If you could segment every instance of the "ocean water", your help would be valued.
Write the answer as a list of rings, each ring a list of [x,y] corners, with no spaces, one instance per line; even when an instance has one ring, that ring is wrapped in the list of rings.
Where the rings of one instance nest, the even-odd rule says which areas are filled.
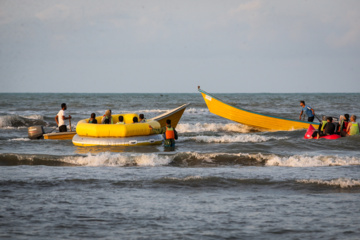
[[[360,239],[360,136],[329,140],[303,140],[305,130],[291,131],[265,132],[232,122],[209,113],[200,93],[184,94],[139,94],[15,93],[0,93],[0,239]],[[89,117],[92,112],[102,116],[106,109],[112,109],[114,114],[129,112],[144,113],[148,119],[186,103],[190,103],[177,127],[179,138],[174,152],[165,151],[162,146],[122,147],[75,147],[71,141],[41,140],[28,140],[27,127],[41,124],[48,133],[56,127],[54,118],[64,101],[68,106],[67,112],[72,115],[71,125],[74,130],[78,121]],[[315,113],[337,117],[346,113],[360,115],[360,94],[213,94],[227,103],[247,109],[276,116],[297,119],[300,112],[299,100],[304,100],[315,109]]]

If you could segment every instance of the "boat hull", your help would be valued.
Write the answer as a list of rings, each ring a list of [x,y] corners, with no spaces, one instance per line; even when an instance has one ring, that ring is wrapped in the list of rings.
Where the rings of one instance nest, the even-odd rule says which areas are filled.
[[[71,140],[76,133],[75,131],[71,131],[69,132],[64,132],[48,133],[43,135],[44,139],[57,140]]]
[[[275,131],[288,131],[300,129],[307,129],[311,125],[317,128],[320,123],[315,123],[295,120],[289,119],[266,115],[250,111],[232,106],[223,102],[209,94],[199,89],[199,91],[202,95],[207,106],[210,112],[214,114],[233,121],[246,125],[260,129]]]
[[[144,136],[125,137],[111,138],[102,138],[90,137],[80,136],[77,134],[73,137],[72,141],[75,146],[128,146],[149,145],[157,145],[162,143],[163,138],[160,134]]]
[[[167,124],[166,125],[166,120],[169,119],[171,120],[171,126],[175,128],[180,120],[187,106],[191,105],[188,103],[189,104],[185,104],[168,112],[158,116],[151,119],[160,123],[161,127],[165,127]]]

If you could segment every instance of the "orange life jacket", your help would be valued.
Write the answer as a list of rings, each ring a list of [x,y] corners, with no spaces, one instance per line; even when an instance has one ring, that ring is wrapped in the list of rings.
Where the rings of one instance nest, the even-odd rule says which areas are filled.
[[[165,138],[168,139],[175,139],[175,133],[173,128],[171,126],[170,128],[166,127]]]

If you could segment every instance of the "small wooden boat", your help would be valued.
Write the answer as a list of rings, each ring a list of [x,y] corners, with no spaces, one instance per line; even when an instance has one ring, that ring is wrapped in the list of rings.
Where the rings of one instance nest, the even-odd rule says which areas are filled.
[[[287,131],[301,129],[307,129],[311,125],[317,128],[320,124],[311,122],[289,119],[273,116],[263,114],[251,111],[236,107],[230,105],[225,103],[217,98],[200,89],[199,86],[198,90],[202,95],[207,106],[210,112],[214,114],[233,121],[246,125],[257,128],[266,130],[279,131]]]
[[[28,137],[31,139],[42,139],[61,140],[71,140],[76,133],[75,131],[63,132],[53,132],[45,133],[43,126],[32,126],[28,128]]]
[[[68,132],[61,132],[47,133],[43,135],[44,139],[59,140],[71,140],[76,133],[76,131],[70,131]]]

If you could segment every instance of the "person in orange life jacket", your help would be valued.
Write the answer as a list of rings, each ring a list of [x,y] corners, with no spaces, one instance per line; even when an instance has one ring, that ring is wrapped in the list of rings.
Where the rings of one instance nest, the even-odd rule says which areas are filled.
[[[332,117],[327,117],[327,123],[322,126],[320,131],[315,131],[312,136],[311,138],[317,137],[318,140],[320,136],[322,136],[331,135],[335,133],[335,126],[332,122]]]
[[[350,118],[350,123],[348,125],[346,130],[347,134],[346,136],[351,136],[360,134],[359,133],[359,126],[357,122],[356,121],[356,116],[354,115],[353,114]]]
[[[149,126],[153,131],[154,133],[159,134],[163,134],[164,140],[164,146],[167,147],[175,147],[175,140],[179,139],[178,138],[178,135],[176,130],[174,129],[176,128],[171,127],[171,121],[172,120],[168,119],[166,121],[167,126],[164,127],[159,129],[153,129],[149,124]]]
[[[65,117],[65,112],[64,112],[67,108],[66,102],[61,104],[61,109],[58,113],[55,118],[55,120],[59,128],[59,132],[67,132],[67,128],[65,122],[65,120],[70,119],[72,118],[70,114],[68,117]]]
[[[112,115],[111,116],[111,111],[112,110],[108,109],[103,116],[102,120],[101,121],[102,124],[113,124]]]
[[[299,117],[299,120],[301,120],[301,117],[304,112],[308,116],[308,120],[306,121],[311,122],[315,121],[314,120],[315,114],[314,109],[307,105],[306,106],[304,101],[300,101],[300,105],[302,108],[302,110]]]
[[[96,115],[95,113],[92,113],[88,123],[92,123],[97,124],[97,120],[95,119]]]

